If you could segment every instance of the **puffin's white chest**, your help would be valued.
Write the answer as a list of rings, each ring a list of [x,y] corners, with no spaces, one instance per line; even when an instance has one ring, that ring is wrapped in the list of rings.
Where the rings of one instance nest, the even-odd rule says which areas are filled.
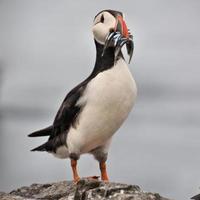
[[[82,152],[87,152],[105,143],[116,131],[121,125],[127,117],[134,103],[136,97],[137,91],[136,85],[134,80],[129,70],[127,65],[124,60],[120,59],[113,68],[107,70],[100,73],[93,79],[89,82],[83,96],[77,103],[81,105],[85,104],[83,110],[80,115],[78,124],[76,128],[69,131],[67,141],[70,152],[78,148]]]

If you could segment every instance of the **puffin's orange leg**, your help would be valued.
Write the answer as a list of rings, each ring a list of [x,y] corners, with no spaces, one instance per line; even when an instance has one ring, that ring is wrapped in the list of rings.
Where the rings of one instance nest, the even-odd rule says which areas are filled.
[[[106,163],[104,162],[100,162],[99,165],[100,165],[101,175],[101,179],[104,181],[109,181],[108,174],[107,176]]]
[[[80,178],[77,171],[77,160],[75,160],[71,159],[71,165],[73,173],[73,178],[75,183],[77,183],[80,179]]]

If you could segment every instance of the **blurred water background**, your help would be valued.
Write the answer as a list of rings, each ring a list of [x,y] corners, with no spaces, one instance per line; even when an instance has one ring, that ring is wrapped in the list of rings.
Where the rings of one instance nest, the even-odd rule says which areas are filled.
[[[91,30],[93,18],[100,10],[109,8],[123,11],[126,16],[126,21],[134,36],[135,46],[133,61],[130,66],[138,85],[138,98],[135,106],[127,121],[115,136],[110,151],[108,163],[108,169],[111,181],[115,181],[140,185],[146,191],[158,192],[163,195],[178,200],[188,199],[193,195],[200,192],[200,155],[200,53],[200,29],[199,25],[200,13],[200,0],[179,0],[169,1],[160,0],[102,1],[57,1],[49,0],[45,1],[35,0],[0,0],[0,191],[9,191],[15,188],[37,182],[41,183],[71,179],[71,172],[69,161],[57,159],[46,153],[30,153],[30,149],[44,142],[47,138],[27,139],[27,134],[51,124],[59,106],[68,91],[87,76],[92,70],[95,59],[95,50]],[[98,165],[91,156],[84,156],[80,159],[79,166],[81,176],[95,175],[99,174]]]

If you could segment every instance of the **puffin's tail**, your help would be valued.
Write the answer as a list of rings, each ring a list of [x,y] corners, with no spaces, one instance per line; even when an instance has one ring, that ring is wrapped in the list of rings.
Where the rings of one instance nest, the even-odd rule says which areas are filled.
[[[43,144],[31,150],[32,151],[47,151],[46,147],[46,143]]]
[[[48,140],[47,142],[31,150],[32,151],[42,151],[53,152],[54,151],[55,141],[53,140]]]
[[[28,137],[37,137],[46,136],[50,136],[52,132],[53,128],[52,124],[51,126],[48,127],[38,131],[36,131],[28,135]]]

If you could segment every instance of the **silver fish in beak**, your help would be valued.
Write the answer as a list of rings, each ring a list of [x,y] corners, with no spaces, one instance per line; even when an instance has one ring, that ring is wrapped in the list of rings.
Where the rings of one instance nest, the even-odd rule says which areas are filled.
[[[103,51],[102,56],[104,55],[105,50],[109,47],[114,47],[115,49],[115,61],[117,60],[123,46],[126,44],[127,54],[128,52],[129,58],[129,64],[132,58],[134,48],[133,37],[130,32],[127,28],[126,24],[121,15],[118,16],[117,17],[117,23],[115,29],[107,36]]]

